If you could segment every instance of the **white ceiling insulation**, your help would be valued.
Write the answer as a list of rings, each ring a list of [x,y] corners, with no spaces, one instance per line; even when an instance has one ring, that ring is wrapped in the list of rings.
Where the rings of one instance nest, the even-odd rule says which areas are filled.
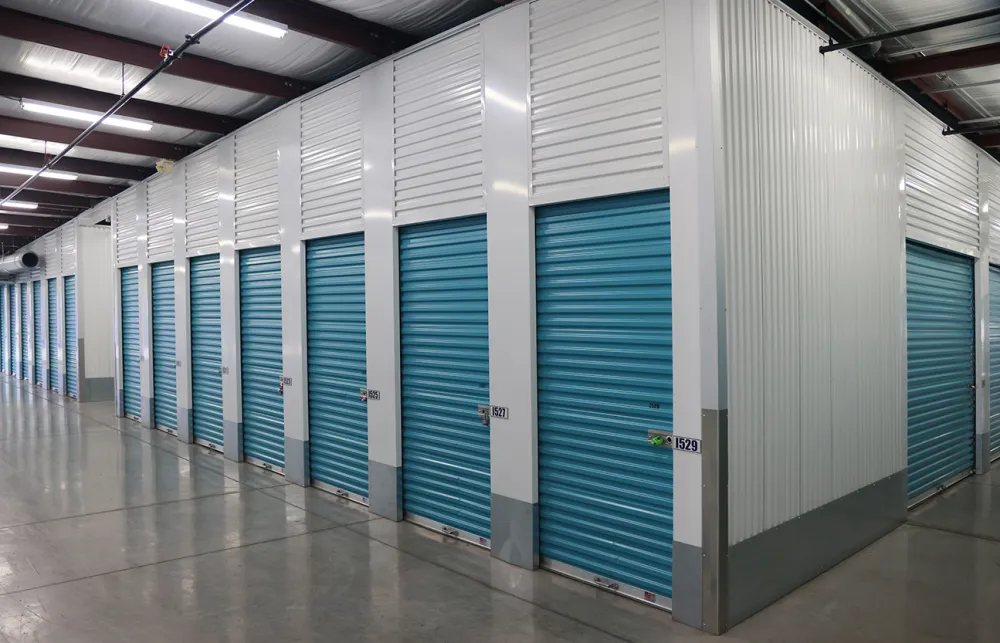
[[[122,153],[105,151],[82,147],[77,147],[70,151],[68,155],[70,157],[131,165],[151,167],[158,159],[154,158]],[[0,147],[22,150],[53,155],[61,151],[66,145],[19,137],[0,134]]]
[[[500,3],[490,0],[313,0],[313,1],[351,14],[355,16],[421,37],[429,37],[497,8]]]

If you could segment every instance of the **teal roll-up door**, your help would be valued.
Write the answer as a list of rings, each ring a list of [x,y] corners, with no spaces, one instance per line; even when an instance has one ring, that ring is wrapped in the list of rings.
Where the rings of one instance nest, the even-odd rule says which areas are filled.
[[[907,295],[908,421],[908,495],[912,500],[973,470],[975,457],[975,365],[973,263],[970,258],[907,241],[906,262]]]
[[[29,340],[28,323],[29,314],[28,295],[28,288],[27,283],[20,283],[20,299],[19,316],[21,344],[20,371],[19,375],[21,379],[28,380],[28,366],[31,347]]]
[[[480,216],[402,228],[399,241],[401,338],[403,487],[404,510],[410,516],[450,530],[458,529],[462,538],[486,545],[490,536],[490,427],[482,423],[477,407],[489,404],[489,361],[486,217]]]
[[[11,284],[8,288],[8,308],[9,314],[8,321],[8,346],[10,357],[10,374],[14,376],[18,376],[19,370],[16,342],[16,319],[17,315],[16,292],[17,285]]]
[[[48,387],[52,390],[59,390],[59,356],[58,351],[59,347],[58,334],[58,280],[53,278],[47,281],[48,336],[48,361],[49,365],[48,376]]]
[[[71,397],[78,398],[79,394],[78,377],[78,360],[77,351],[78,345],[75,276],[71,275],[64,278],[65,330],[64,328],[66,356],[66,392]]]
[[[139,298],[138,267],[130,267],[121,269],[122,353],[124,407],[125,415],[139,420],[141,413],[140,360],[140,340]]]
[[[174,262],[163,262],[151,265],[152,315],[154,411],[155,424],[157,428],[172,431],[177,431],[176,351],[175,345],[174,274]]]
[[[991,460],[1000,457],[1000,267],[990,265],[989,270],[989,293],[990,297],[989,312],[989,342],[990,404],[990,448]]]
[[[364,235],[357,234],[314,241],[308,243],[306,256],[307,286],[310,469],[313,481],[368,503],[368,431],[366,403],[361,399],[360,390],[366,387],[366,341]]]
[[[547,206],[536,211],[536,294],[538,373],[539,488],[540,555],[544,566],[592,581],[597,575],[632,596],[668,606],[672,591],[673,495],[672,450],[649,445],[649,431],[673,431],[670,210],[667,192],[655,192]]]
[[[0,369],[7,373],[11,373],[10,358],[10,350],[9,327],[8,320],[9,312],[6,307],[7,295],[7,286],[0,286],[0,318]]]
[[[244,455],[250,461],[279,468],[284,468],[284,418],[283,399],[280,389],[282,373],[281,284],[280,250],[277,246],[241,251],[240,256],[240,292],[243,441]]]
[[[192,426],[194,439],[200,443],[222,449],[224,445],[221,358],[222,343],[221,334],[221,288],[219,255],[191,258],[190,265],[192,379]]]
[[[43,378],[42,367],[44,351],[44,340],[43,335],[42,320],[41,281],[36,281],[32,283],[33,337],[33,371],[32,370],[33,383],[39,386],[43,385]]]

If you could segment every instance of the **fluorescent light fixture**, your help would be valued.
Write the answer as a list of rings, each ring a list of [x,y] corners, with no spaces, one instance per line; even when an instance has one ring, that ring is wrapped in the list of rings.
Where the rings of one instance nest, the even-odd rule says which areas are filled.
[[[27,202],[12,200],[13,201],[0,202],[0,207],[6,207],[18,209],[29,210],[34,210],[38,208],[38,204],[36,203]]]
[[[224,22],[229,25],[242,28],[263,35],[276,38],[282,38],[287,31],[286,26],[274,22],[250,18],[243,15],[238,14],[226,18]],[[155,3],[213,20],[223,14],[224,10],[212,4],[191,0],[150,0]]]
[[[9,228],[8,224],[0,224],[0,230],[6,230]]]
[[[4,165],[0,164],[0,173],[16,174],[26,176],[33,176],[37,171],[37,169],[19,167]],[[41,176],[47,178],[61,180],[75,180],[79,177],[75,174],[55,171],[44,171]]]
[[[40,103],[23,101],[20,105],[25,111],[92,123],[96,122],[102,114],[78,109]],[[151,131],[152,123],[144,121],[116,116],[111,116],[103,121],[103,125],[112,126],[141,131]]]

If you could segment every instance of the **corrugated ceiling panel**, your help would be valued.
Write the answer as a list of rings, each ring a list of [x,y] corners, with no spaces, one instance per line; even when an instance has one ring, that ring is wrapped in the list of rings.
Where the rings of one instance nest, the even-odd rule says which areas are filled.
[[[218,150],[214,148],[203,153],[187,159],[184,164],[186,235],[186,251],[187,255],[212,254],[219,252],[218,178]]]
[[[137,212],[139,205],[137,195],[137,190],[133,188],[120,195],[109,205],[98,206],[102,208],[109,207],[114,209],[114,225],[116,257],[117,265],[122,266],[138,264],[138,247]]]
[[[565,193],[583,192],[591,196],[667,186],[664,125],[665,50],[663,28],[663,10],[661,0],[621,0],[613,3],[602,0],[544,0],[530,4],[530,69],[532,173],[532,194],[550,201]]]
[[[173,230],[173,211],[172,202],[174,177],[170,175],[162,175],[154,178],[147,183],[146,197],[147,237],[147,249],[149,262],[168,260],[173,258],[174,245]]]
[[[360,80],[352,81],[304,101],[301,112],[301,212],[303,237],[308,238],[324,236],[334,233],[345,224],[360,221],[362,216],[362,174]]]
[[[397,216],[429,212],[440,214],[473,214],[485,211],[482,183],[483,163],[482,134],[483,115],[482,78],[482,46],[480,29],[475,27],[425,49],[394,61],[394,145],[395,211]]]
[[[905,107],[906,205],[907,235],[923,241],[933,241],[933,236],[969,249],[979,249],[978,194],[978,155],[975,147],[960,136],[944,137],[942,133],[943,125],[907,101]]]
[[[278,236],[278,157],[274,119],[268,118],[238,132],[235,137],[235,210],[236,242],[251,242]]]

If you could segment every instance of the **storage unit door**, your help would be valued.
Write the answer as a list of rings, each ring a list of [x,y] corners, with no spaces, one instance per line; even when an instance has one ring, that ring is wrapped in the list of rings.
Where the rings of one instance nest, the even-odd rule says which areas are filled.
[[[9,313],[6,308],[7,290],[7,286],[0,286],[0,313],[0,369],[7,373],[11,373],[10,362],[9,327],[7,320]]]
[[[913,500],[972,471],[975,458],[975,367],[973,261],[969,258],[908,241],[906,263],[907,295],[908,421],[908,497]]]
[[[221,358],[221,291],[219,255],[191,258],[190,265],[192,390],[192,424],[194,437],[197,442],[222,450],[224,445]]]
[[[28,328],[29,309],[28,302],[28,284],[23,282],[20,286],[20,301],[19,316],[21,344],[20,372],[19,375],[21,379],[28,379],[28,365],[31,346],[30,347]]]
[[[48,280],[47,285],[48,329],[48,361],[49,365],[48,378],[48,387],[52,390],[59,390],[59,380],[60,376],[58,356],[58,294],[57,290],[58,280],[53,278]]]
[[[309,242],[307,249],[307,295],[310,469],[314,483],[331,487],[336,492],[368,504],[368,437],[367,408],[359,393],[366,388],[366,339],[364,235],[357,234]]]
[[[121,291],[122,357],[124,412],[126,416],[139,420],[141,413],[140,364],[140,336],[138,270],[136,266],[121,269]]]
[[[151,265],[152,303],[153,364],[154,406],[154,417],[156,427],[164,430],[177,431],[177,404],[174,295],[174,262],[164,262]]]
[[[668,607],[672,592],[673,499],[672,450],[650,444],[650,431],[673,431],[670,212],[668,192],[655,192],[549,206],[536,212],[536,281],[540,555],[544,566],[589,581],[617,584],[620,592]]]
[[[71,397],[78,398],[79,394],[78,382],[77,335],[77,326],[75,276],[64,277],[65,330],[64,328],[66,356],[66,392]]]
[[[240,277],[243,443],[244,454],[248,461],[274,468],[284,468],[283,398],[281,392],[282,358],[280,250],[277,246],[243,251],[240,255]]]
[[[33,379],[33,383],[39,386],[43,385],[42,370],[44,343],[42,333],[42,319],[41,282],[37,281],[32,283],[33,337],[33,362],[34,366],[32,374]]]
[[[989,294],[990,298],[989,311],[989,335],[990,411],[990,460],[1000,457],[1000,267],[990,265],[989,270]]]
[[[10,360],[10,375],[17,376],[19,372],[16,343],[16,317],[17,315],[15,290],[17,286],[12,284],[8,288],[8,309],[9,313],[8,324],[8,333]]]
[[[399,239],[401,343],[403,481],[403,502],[405,513],[434,528],[459,529],[459,537],[484,545],[490,544],[490,427],[482,422],[477,407],[489,404],[489,363],[486,217],[481,216],[402,228]]]

